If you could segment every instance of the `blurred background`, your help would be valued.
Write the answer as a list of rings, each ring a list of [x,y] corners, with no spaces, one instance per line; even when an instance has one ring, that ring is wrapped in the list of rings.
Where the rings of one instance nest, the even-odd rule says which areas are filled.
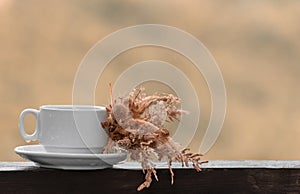
[[[86,53],[96,42],[118,29],[134,25],[150,23],[174,26],[190,33],[202,42],[210,51],[217,61],[225,81],[227,92],[227,114],[222,131],[216,143],[204,158],[209,160],[220,159],[300,159],[300,92],[299,88],[300,76],[300,0],[249,0],[173,1],[142,1],[130,0],[126,1],[94,0],[85,1],[79,0],[25,0],[0,0],[0,133],[0,161],[22,161],[13,151],[16,146],[27,144],[19,135],[18,122],[20,112],[26,108],[37,108],[45,104],[71,104],[73,81],[79,64]],[[126,51],[112,61],[105,70],[97,86],[96,105],[106,105],[109,101],[108,83],[113,81],[129,66],[140,61],[151,59],[164,60],[175,65],[188,75],[197,91],[201,107],[201,114],[199,130],[190,145],[193,151],[198,151],[203,131],[207,126],[210,113],[210,98],[206,84],[201,75],[195,73],[193,65],[185,58],[177,53],[163,48],[143,47]],[[171,92],[170,88],[158,83],[145,83],[150,92],[156,91]],[[30,133],[35,126],[34,117],[28,116],[25,125]]]

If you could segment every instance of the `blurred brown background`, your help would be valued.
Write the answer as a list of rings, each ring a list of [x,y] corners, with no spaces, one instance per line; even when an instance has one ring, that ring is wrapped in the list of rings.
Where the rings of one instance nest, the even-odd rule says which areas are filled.
[[[80,61],[89,49],[99,40],[119,29],[137,24],[156,23],[177,27],[190,33],[203,42],[215,57],[223,74],[227,90],[228,103],[226,119],[220,136],[213,148],[207,153],[205,159],[300,159],[300,99],[299,83],[300,79],[300,0],[255,0],[171,1],[101,1],[91,0],[87,1],[77,0],[0,0],[0,132],[0,161],[22,160],[13,151],[15,146],[27,144],[18,133],[18,119],[20,111],[29,107],[36,108],[44,104],[71,104],[73,80]],[[192,67],[184,57],[165,49],[148,47],[127,51],[116,58],[106,69],[97,87],[97,104],[102,105],[108,103],[109,95],[107,89],[108,82],[113,80],[128,66],[142,60],[151,59],[163,59],[177,66],[190,77],[194,85],[199,85],[197,92],[200,97],[203,117],[200,126],[205,127],[210,115],[209,96],[205,83],[200,75],[193,74]],[[199,148],[202,132],[199,131],[190,146],[195,152]],[[29,117],[26,122],[27,129],[34,128],[34,117]]]

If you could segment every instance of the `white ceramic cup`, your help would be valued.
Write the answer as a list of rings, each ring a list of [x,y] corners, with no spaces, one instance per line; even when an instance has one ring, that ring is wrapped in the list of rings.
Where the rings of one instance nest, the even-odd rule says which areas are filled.
[[[108,136],[101,126],[101,122],[106,120],[107,114],[105,107],[97,106],[75,105],[44,105],[46,106],[41,106],[39,110],[31,109],[25,109],[20,115],[20,132],[23,138],[27,141],[31,141],[38,140],[40,144],[44,146],[47,151],[52,152],[75,153],[102,153],[108,141]],[[36,128],[34,134],[26,134],[24,127],[24,119],[27,114],[33,114],[36,118]]]

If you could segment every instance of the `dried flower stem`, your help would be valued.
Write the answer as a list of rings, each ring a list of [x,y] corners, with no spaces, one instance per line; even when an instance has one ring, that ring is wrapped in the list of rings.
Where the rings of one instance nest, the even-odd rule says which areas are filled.
[[[157,181],[158,181],[158,179],[155,169],[147,169],[147,171],[145,177],[145,182],[144,182],[136,189],[139,191],[144,190],[142,189],[147,188],[151,185],[152,179],[152,173]]]

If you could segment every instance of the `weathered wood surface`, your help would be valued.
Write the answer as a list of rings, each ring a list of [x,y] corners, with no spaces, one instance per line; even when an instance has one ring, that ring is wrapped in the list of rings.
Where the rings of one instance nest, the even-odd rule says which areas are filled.
[[[190,168],[183,168],[178,164],[174,164],[175,181],[175,185],[170,185],[170,181],[169,172],[165,163],[157,163],[157,173],[159,177],[159,182],[154,181],[150,188],[144,190],[140,193],[203,193],[300,193],[300,161],[211,161],[207,164],[203,165],[203,171],[198,173],[194,170]],[[135,163],[125,163],[115,166],[111,169],[84,171],[71,171],[40,168],[30,162],[0,162],[0,193],[121,193],[137,193],[136,188],[143,181],[144,176],[139,166]]]

